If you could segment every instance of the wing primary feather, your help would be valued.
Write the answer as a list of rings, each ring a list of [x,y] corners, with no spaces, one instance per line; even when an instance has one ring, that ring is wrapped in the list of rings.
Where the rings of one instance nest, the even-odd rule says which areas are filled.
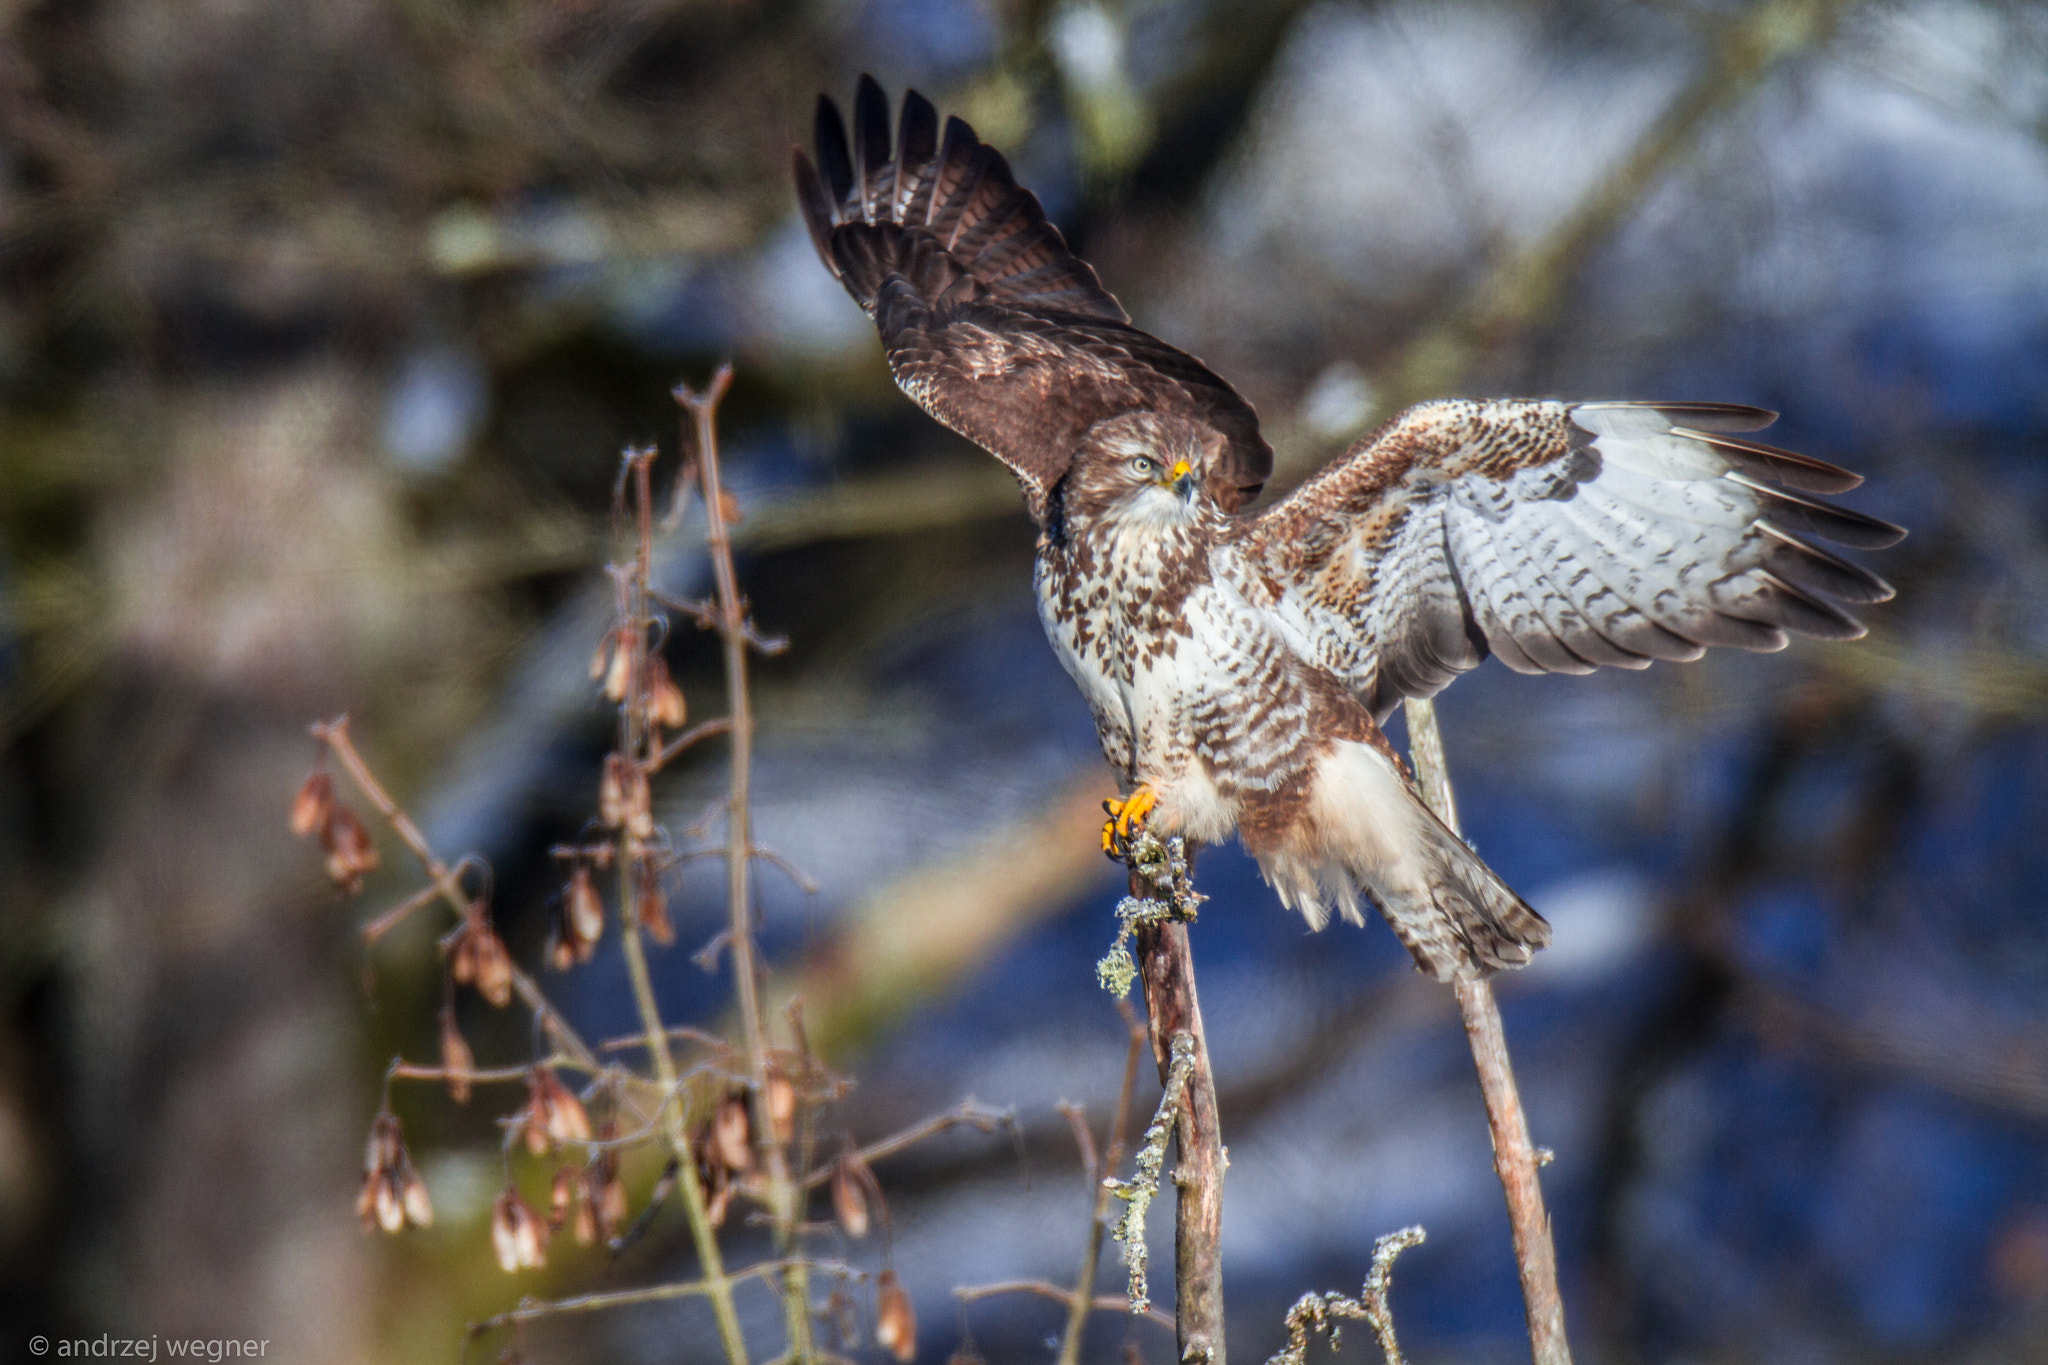
[[[1782,529],[1814,535],[1857,549],[1883,549],[1899,542],[1906,534],[1904,529],[1884,521],[1767,485],[1733,470],[1724,477],[1747,488],[1756,494],[1764,517]]]
[[[818,168],[835,204],[834,221],[842,221],[846,207],[853,203],[854,175],[844,123],[834,101],[821,94],[816,111],[814,143],[818,154]]]
[[[1762,563],[1776,574],[1801,587],[1855,604],[1874,604],[1890,600],[1896,593],[1890,584],[1873,573],[1800,540],[1766,521],[1757,524],[1757,529],[1771,541],[1762,554]]]
[[[863,74],[858,85],[854,107],[854,153],[860,217],[870,223],[876,221],[876,201],[882,190],[882,174],[890,155],[890,135],[888,102],[879,85],[870,75]]]
[[[915,223],[923,210],[913,207],[928,188],[936,170],[933,165],[937,144],[938,123],[935,110],[931,103],[915,90],[906,90],[901,113],[894,186],[891,193],[892,213],[902,222]]]
[[[834,224],[833,203],[813,164],[800,148],[792,148],[793,172],[797,187],[800,208],[817,252],[831,270],[835,278],[844,278],[829,246]]]
[[[1868,632],[1864,625],[1837,607],[1795,586],[1767,569],[1752,571],[1773,590],[1768,599],[1775,613],[1770,623],[1820,639],[1846,640],[1860,638]]]
[[[1698,430],[1721,433],[1754,431],[1767,428],[1778,420],[1780,414],[1773,410],[1749,405],[1707,402],[1649,403],[1611,405],[1649,407],[1678,424],[1690,426]]]
[[[1790,487],[1813,493],[1838,494],[1853,490],[1864,482],[1862,476],[1825,461],[1776,447],[1676,425],[1673,434],[1701,441],[1732,460],[1746,472],[1776,479]]]

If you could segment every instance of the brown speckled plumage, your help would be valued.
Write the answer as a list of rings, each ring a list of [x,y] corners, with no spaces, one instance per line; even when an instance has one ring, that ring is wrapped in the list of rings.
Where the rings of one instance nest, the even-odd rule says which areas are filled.
[[[1035,585],[1046,632],[1089,703],[1122,789],[1153,792],[1152,827],[1210,843],[1236,832],[1284,899],[1320,926],[1332,907],[1357,920],[1362,894],[1377,904],[1425,971],[1443,979],[1522,964],[1548,940],[1548,926],[1422,804],[1379,723],[1404,696],[1427,697],[1492,653],[1518,671],[1577,671],[1698,657],[1709,644],[1775,650],[1791,632],[1840,639],[1863,631],[1841,606],[1887,599],[1882,580],[1811,545],[1805,535],[1873,549],[1904,533],[1812,498],[1859,482],[1837,467],[1746,439],[1775,415],[1729,404],[1437,402],[1408,409],[1265,513],[1244,512],[1271,470],[1251,407],[1197,360],[1138,330],[1013,179],[1003,158],[954,118],[940,140],[933,107],[910,92],[894,139],[880,87],[862,79],[851,138],[830,100],[819,103],[816,164],[795,153],[800,203],[822,259],[875,320],[900,387],[941,421],[1016,471],[1041,532]]]

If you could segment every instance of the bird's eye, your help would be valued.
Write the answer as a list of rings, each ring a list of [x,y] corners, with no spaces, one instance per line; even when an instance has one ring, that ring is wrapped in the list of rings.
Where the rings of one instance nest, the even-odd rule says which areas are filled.
[[[1135,473],[1145,477],[1150,477],[1156,474],[1158,470],[1158,464],[1149,457],[1139,456],[1132,459],[1130,466]]]

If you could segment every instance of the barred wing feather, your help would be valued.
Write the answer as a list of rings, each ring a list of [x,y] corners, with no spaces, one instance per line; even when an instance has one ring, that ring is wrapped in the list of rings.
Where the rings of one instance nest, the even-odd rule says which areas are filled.
[[[1689,660],[1715,645],[1765,651],[1783,648],[1791,634],[1840,639],[1865,633],[1845,606],[1881,602],[1893,592],[1880,578],[1810,543],[1811,536],[1866,550],[1896,543],[1903,530],[1812,497],[1853,488],[1861,479],[1836,466],[1744,437],[1775,419],[1765,410],[1730,404],[1437,402],[1410,409],[1249,525],[1248,556],[1278,586],[1323,664],[1341,675],[1382,718],[1405,696],[1428,697],[1492,652],[1517,671],[1583,673],[1605,665],[1642,669],[1655,659]]]
[[[1031,192],[1017,185],[1004,158],[955,117],[941,134],[932,104],[908,91],[893,138],[887,101],[873,79],[863,77],[856,96],[851,137],[834,102],[821,98],[816,121],[815,163],[800,149],[792,154],[800,206],[820,257],[877,324],[893,374],[904,391],[940,421],[1003,460],[1021,479],[1037,516],[1084,434],[1100,420],[1133,411],[1179,413],[1222,433],[1224,455],[1205,471],[1208,491],[1230,511],[1254,497],[1270,472],[1271,455],[1250,405],[1196,359],[1136,328],[1087,263],[1074,256]]]

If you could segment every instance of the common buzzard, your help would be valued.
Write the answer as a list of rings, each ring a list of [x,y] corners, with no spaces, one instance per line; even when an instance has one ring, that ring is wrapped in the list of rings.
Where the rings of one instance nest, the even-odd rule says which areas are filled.
[[[1492,652],[1517,671],[1577,673],[1699,657],[1709,645],[1779,650],[1791,632],[1839,640],[1864,633],[1842,606],[1887,600],[1887,584],[1806,539],[1877,549],[1899,540],[1901,529],[1815,499],[1861,481],[1839,467],[1747,439],[1776,414],[1730,403],[1439,401],[1409,408],[1273,507],[1248,514],[1273,465],[1251,406],[1199,361],[1138,329],[1014,179],[1001,155],[910,91],[894,138],[881,88],[862,78],[850,138],[834,103],[819,101],[815,164],[798,149],[793,161],[802,209],[822,260],[877,323],[896,382],[932,415],[1012,468],[1039,529],[1035,578],[1041,618],[1057,653],[1086,696],[1120,787],[1104,846],[1127,837],[1137,823],[1208,844],[1236,832],[1282,899],[1320,928],[1332,908],[1361,923],[1361,897],[1375,902],[1426,973],[1444,980],[1526,963],[1550,927],[1425,806],[1379,725],[1404,697],[1429,697]]]

